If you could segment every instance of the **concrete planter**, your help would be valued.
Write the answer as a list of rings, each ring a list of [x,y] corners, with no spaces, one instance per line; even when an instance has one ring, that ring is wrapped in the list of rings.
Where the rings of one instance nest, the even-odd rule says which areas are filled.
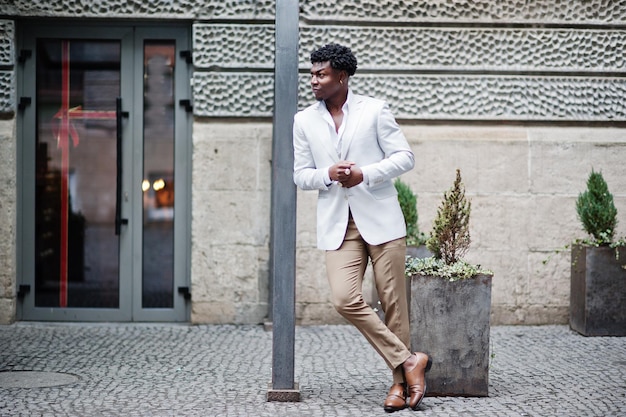
[[[438,277],[415,274],[410,277],[411,285],[410,317],[411,321],[411,343],[413,351],[422,351],[431,356],[433,362],[432,369],[426,374],[427,388],[427,396],[488,396],[489,358],[489,347],[492,275],[479,275],[474,278],[452,282]]]
[[[626,248],[620,247],[617,260],[615,249],[608,247],[590,247],[582,245],[573,245],[572,250],[570,304],[570,328],[585,336],[626,336],[626,268]]]

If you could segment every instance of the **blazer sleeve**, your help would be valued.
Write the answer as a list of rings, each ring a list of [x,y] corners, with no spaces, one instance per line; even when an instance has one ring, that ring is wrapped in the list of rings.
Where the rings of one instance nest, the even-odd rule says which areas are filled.
[[[368,178],[370,187],[375,186],[383,182],[399,176],[404,173],[414,168],[414,155],[406,139],[389,108],[388,103],[384,103],[378,113],[377,124],[377,129],[378,143],[385,156],[383,159],[378,162],[361,167],[362,170]]]
[[[317,168],[314,157],[307,137],[302,127],[302,119],[301,121],[298,113],[294,116],[293,133],[294,161],[294,171],[293,175],[294,183],[303,190],[327,190],[330,188],[326,184],[326,179],[328,176],[328,167]]]

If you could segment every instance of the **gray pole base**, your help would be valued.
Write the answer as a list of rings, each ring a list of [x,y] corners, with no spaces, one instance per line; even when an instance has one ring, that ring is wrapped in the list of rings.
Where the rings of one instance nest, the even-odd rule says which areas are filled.
[[[294,384],[294,389],[272,389],[272,383],[268,384],[267,401],[270,402],[300,402],[301,400],[299,385],[296,381]]]

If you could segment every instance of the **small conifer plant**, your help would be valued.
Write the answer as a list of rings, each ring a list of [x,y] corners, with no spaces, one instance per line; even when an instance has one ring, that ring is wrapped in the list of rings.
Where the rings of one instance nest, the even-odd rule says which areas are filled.
[[[580,194],[576,202],[576,208],[578,216],[583,226],[584,230],[592,236],[598,244],[609,244],[613,241],[615,230],[617,223],[617,210],[614,204],[613,195],[608,191],[608,186],[600,172],[595,172],[593,169],[587,181],[587,190]]]
[[[469,223],[471,208],[471,202],[465,198],[465,189],[461,179],[460,169],[456,169],[456,179],[453,186],[448,192],[444,193],[444,197],[442,203],[438,209],[431,234],[426,244],[428,248],[434,255],[435,259],[442,259],[446,264],[451,265],[462,259],[469,247],[470,243]]]
[[[483,268],[479,265],[466,262],[463,257],[469,248],[470,242],[469,223],[471,204],[465,197],[465,190],[461,180],[460,170],[456,170],[456,179],[452,188],[444,194],[443,200],[438,210],[430,236],[426,243],[427,247],[434,255],[427,258],[414,258],[408,257],[405,266],[405,276],[410,277],[414,274],[439,277],[452,282],[465,279],[470,279],[479,275],[493,275],[492,271]]]

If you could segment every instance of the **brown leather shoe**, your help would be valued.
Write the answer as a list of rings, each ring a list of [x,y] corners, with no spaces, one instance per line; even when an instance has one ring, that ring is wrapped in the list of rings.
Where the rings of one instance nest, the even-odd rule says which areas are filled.
[[[393,412],[401,410],[406,408],[406,389],[405,384],[401,383],[394,383],[391,387],[384,403],[384,410],[387,412]]]
[[[418,352],[413,353],[417,358],[418,362],[416,366],[409,371],[405,371],[405,377],[407,382],[409,394],[410,396],[408,405],[411,409],[416,410],[422,401],[426,393],[426,388],[425,373],[431,368],[432,362],[427,354]]]

